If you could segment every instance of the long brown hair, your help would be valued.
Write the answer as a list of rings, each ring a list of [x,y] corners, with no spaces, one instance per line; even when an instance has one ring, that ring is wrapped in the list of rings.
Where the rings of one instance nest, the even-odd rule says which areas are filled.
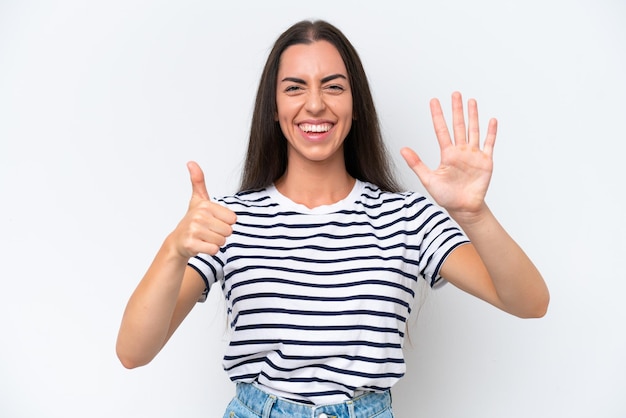
[[[275,117],[277,111],[276,98],[277,77],[281,55],[290,46],[297,44],[308,44],[322,40],[329,42],[337,48],[345,64],[352,93],[354,118],[351,129],[344,141],[344,156],[346,168],[350,175],[360,180],[370,182],[387,191],[398,191],[398,187],[382,137],[378,118],[366,75],[356,50],[342,32],[327,22],[319,20],[298,22],[282,33],[276,41],[267,59],[259,84],[252,119],[248,148],[241,181],[240,191],[266,188],[284,174],[287,166],[287,142]]]

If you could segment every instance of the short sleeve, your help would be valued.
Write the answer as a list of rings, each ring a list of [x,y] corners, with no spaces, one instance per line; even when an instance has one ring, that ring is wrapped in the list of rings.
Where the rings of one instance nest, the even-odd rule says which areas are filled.
[[[212,256],[205,254],[200,254],[188,260],[188,266],[197,272],[205,283],[205,289],[197,302],[205,302],[211,287],[215,283],[223,279],[223,271],[222,264],[218,257]]]
[[[409,217],[414,219],[412,227],[421,238],[419,263],[420,275],[424,277],[432,288],[439,288],[447,282],[441,277],[440,272],[441,267],[451,252],[459,246],[468,243],[469,239],[457,224],[439,207],[430,202],[427,198],[416,193],[409,195],[408,209],[411,213]]]

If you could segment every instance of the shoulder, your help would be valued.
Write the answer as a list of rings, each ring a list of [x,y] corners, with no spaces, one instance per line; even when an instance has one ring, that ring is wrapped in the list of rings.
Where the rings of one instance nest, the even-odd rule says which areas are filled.
[[[239,210],[243,210],[251,208],[257,208],[261,209],[271,207],[275,205],[271,198],[267,188],[261,189],[241,191],[234,194],[213,198],[213,200],[235,211]]]
[[[360,203],[366,208],[378,208],[382,210],[393,208],[400,209],[402,208],[407,209],[414,207],[434,206],[424,195],[414,191],[392,192],[383,190],[377,185],[367,182],[362,182],[360,198]]]

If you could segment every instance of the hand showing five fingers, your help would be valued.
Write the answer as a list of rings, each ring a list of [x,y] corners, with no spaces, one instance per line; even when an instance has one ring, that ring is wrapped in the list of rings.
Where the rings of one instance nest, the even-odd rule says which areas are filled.
[[[468,101],[468,122],[466,126],[461,94],[456,92],[452,94],[453,139],[450,135],[439,101],[435,99],[430,100],[430,108],[435,132],[440,147],[441,159],[439,167],[434,170],[429,169],[412,149],[404,147],[401,151],[402,155],[407,163],[417,175],[428,192],[437,203],[451,213],[460,213],[469,214],[477,212],[483,205],[493,169],[493,151],[497,129],[497,122],[494,118],[489,121],[487,134],[481,150],[477,104],[473,98]]]
[[[192,195],[187,212],[171,235],[177,252],[181,257],[188,259],[200,253],[215,255],[225,243],[226,238],[232,234],[232,226],[236,221],[236,214],[231,210],[212,201],[207,191],[203,172],[197,163],[190,161],[187,165],[192,186]]]

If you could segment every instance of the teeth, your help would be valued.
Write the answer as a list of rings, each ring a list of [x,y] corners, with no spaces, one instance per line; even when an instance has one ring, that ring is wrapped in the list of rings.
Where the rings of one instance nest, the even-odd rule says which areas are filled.
[[[314,133],[326,132],[330,130],[332,126],[332,125],[328,123],[327,123],[317,125],[311,124],[303,124],[299,125],[300,129],[304,131],[305,132],[316,132]]]

